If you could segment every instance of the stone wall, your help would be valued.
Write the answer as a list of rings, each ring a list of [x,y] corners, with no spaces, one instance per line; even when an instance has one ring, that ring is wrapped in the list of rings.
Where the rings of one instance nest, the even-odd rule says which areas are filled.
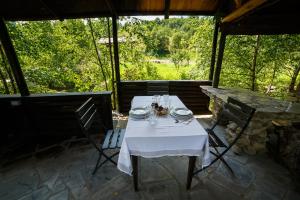
[[[294,121],[300,121],[300,114],[296,112],[287,112],[283,111],[279,112],[271,112],[271,110],[257,109],[254,115],[252,119],[244,133],[234,146],[233,145],[232,149],[235,153],[239,153],[244,152],[251,155],[257,154],[257,153],[266,151],[267,128],[272,127],[272,120],[276,119],[280,119]],[[213,120],[215,121],[222,108],[223,103],[225,99],[217,96],[218,95],[210,95],[211,99],[210,105],[210,109],[213,115]],[[224,124],[226,127],[226,138],[229,143],[235,138],[240,129],[235,123],[231,122]],[[267,106],[271,106],[269,101]],[[263,103],[259,105],[263,108]],[[258,104],[261,102],[256,102],[254,103]]]

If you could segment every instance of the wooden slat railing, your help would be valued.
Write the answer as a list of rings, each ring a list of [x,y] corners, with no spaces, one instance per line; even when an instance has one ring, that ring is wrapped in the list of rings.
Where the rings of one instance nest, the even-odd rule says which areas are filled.
[[[112,128],[113,124],[112,119],[111,96],[111,92],[98,92],[94,93],[74,93],[52,94],[47,94],[31,95],[26,97],[14,96],[0,96],[0,111],[1,109],[0,120],[1,124],[0,129],[1,134],[0,135],[2,142],[6,139],[12,139],[15,137],[20,138],[29,136],[32,137],[36,136],[41,137],[81,136],[80,129],[75,116],[74,111],[85,101],[90,97],[94,98],[104,124],[108,128]]]

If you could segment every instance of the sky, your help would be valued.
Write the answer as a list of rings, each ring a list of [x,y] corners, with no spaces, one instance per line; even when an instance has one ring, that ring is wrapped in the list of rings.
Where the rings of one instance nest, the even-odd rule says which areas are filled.
[[[136,16],[134,17],[142,20],[144,20],[151,21],[156,19],[157,18],[162,19],[165,17],[163,16]]]
[[[123,26],[126,22],[130,21],[130,18],[135,18],[143,20],[152,21],[156,19],[156,18],[163,19],[164,19],[164,16],[162,15],[157,15],[155,16],[132,16],[127,18],[123,20],[120,20],[120,22]],[[169,18],[186,18],[189,16],[178,16],[174,15],[176,16],[172,15],[174,16],[169,16]]]

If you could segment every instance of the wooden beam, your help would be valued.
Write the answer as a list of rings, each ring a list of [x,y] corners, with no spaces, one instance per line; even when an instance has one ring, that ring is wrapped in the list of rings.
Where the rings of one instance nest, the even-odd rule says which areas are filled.
[[[223,57],[225,46],[226,38],[226,34],[225,32],[221,32],[221,35],[219,43],[219,48],[218,57],[216,65],[216,68],[214,72],[213,82],[213,86],[214,88],[218,88],[220,76],[222,64]]]
[[[299,34],[300,32],[300,22],[296,21],[283,23],[283,22],[288,19],[275,20],[276,23],[272,23],[267,20],[265,22],[263,17],[258,17],[252,22],[244,22],[230,24],[226,23],[224,24],[220,24],[220,28],[219,28],[221,32],[226,32],[227,35],[265,35],[284,34]],[[256,23],[254,22],[257,21]]]
[[[118,106],[119,110],[120,110],[121,100],[122,102],[121,96],[120,83],[121,82],[120,75],[119,59],[119,55],[118,38],[118,33],[117,20],[117,16],[115,15],[112,16],[113,35],[113,39],[114,55],[115,70],[116,78],[117,88]]]
[[[217,17],[215,19],[215,24],[213,38],[212,48],[211,61],[209,77],[209,80],[213,80],[213,75],[214,71],[215,61],[217,45],[218,36],[219,22],[220,19],[221,18]]]
[[[242,3],[241,5],[241,0],[234,0],[236,8],[237,8],[241,7]]]
[[[14,48],[8,32],[7,28],[3,19],[1,17],[0,22],[0,39],[7,58],[11,68],[18,87],[21,95],[24,96],[29,96],[29,91],[22,71]]]
[[[240,17],[253,10],[258,7],[264,3],[268,1],[269,0],[250,0],[244,4],[239,8],[235,10],[228,15],[226,16],[222,19],[222,23],[231,22]]]
[[[170,0],[165,0],[164,3],[165,1],[164,15],[164,19],[169,19],[169,15],[170,5]]]
[[[110,0],[105,0],[106,4],[108,7],[112,15],[116,15],[117,17],[117,13],[114,5],[114,2]]]
[[[44,1],[45,0],[40,0],[40,1],[46,10],[47,10],[52,14],[54,18],[57,18],[61,20],[62,22],[63,19],[58,16],[60,15],[56,15],[58,14],[48,5],[49,4]]]

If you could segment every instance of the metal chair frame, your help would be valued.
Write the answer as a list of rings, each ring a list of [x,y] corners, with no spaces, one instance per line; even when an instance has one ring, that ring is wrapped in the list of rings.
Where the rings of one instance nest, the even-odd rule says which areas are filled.
[[[216,161],[220,160],[228,168],[230,172],[234,175],[234,172],[230,166],[225,160],[223,157],[232,147],[238,140],[242,135],[247,127],[252,118],[253,114],[255,113],[255,109],[237,100],[230,97],[228,97],[227,103],[225,103],[221,112],[217,120],[212,126],[211,128],[207,129],[206,130],[208,134],[209,138],[209,145],[216,151],[210,151],[211,154],[215,156],[215,157],[209,165],[203,168],[197,170],[193,172],[193,176],[202,171],[213,165]],[[233,141],[228,145],[224,144],[224,142],[215,134],[214,130],[218,124],[220,124],[224,119],[227,121],[231,121],[237,124],[241,129],[241,130],[237,135]],[[220,148],[224,148],[226,149],[221,152],[217,149],[220,147]]]
[[[108,155],[104,152],[109,149],[120,149],[124,137],[125,129],[115,129],[117,130],[107,129],[103,124],[95,104],[93,99],[91,97],[80,106],[75,112],[76,116],[82,132],[96,149],[99,154],[95,167],[92,173],[94,175],[99,168],[108,161],[116,165],[118,164],[112,158],[119,154],[119,150],[111,155]],[[97,142],[92,136],[91,132],[92,124],[97,121],[101,123],[105,132],[103,142]],[[100,163],[102,155],[106,159]]]

